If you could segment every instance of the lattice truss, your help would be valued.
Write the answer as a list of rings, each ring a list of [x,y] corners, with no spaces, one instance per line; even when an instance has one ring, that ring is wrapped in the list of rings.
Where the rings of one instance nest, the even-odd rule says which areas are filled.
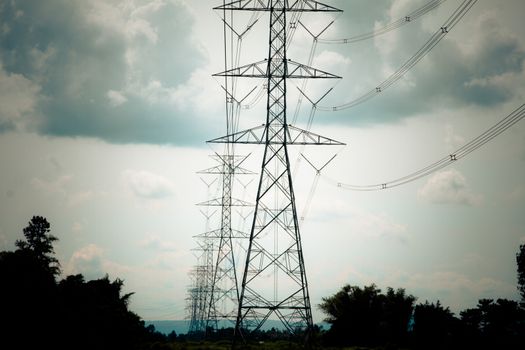
[[[305,0],[239,0],[214,8],[222,13],[224,28],[225,71],[214,76],[224,79],[226,122],[226,135],[207,142],[224,144],[224,152],[212,156],[218,165],[199,173],[217,177],[216,181],[208,182],[203,180],[209,189],[214,182],[218,187],[218,195],[199,205],[207,209],[201,211],[206,218],[208,227],[205,233],[196,236],[198,264],[190,274],[192,283],[188,291],[188,312],[190,319],[190,331],[203,332],[225,326],[221,321],[234,321],[237,335],[260,329],[269,318],[280,319],[284,327],[293,334],[304,335],[313,327],[311,309],[290,166],[289,145],[343,145],[337,141],[290,125],[287,120],[287,79],[323,79],[339,77],[287,58],[288,36],[295,32],[300,14],[304,12],[339,12],[335,8],[315,1]],[[265,145],[254,208],[247,211],[252,213],[250,230],[246,231],[232,228],[232,208],[240,207],[245,222],[247,217],[245,208],[250,208],[250,203],[232,197],[233,187],[238,175],[251,174],[240,166],[246,158],[235,155],[236,144],[250,144]],[[259,15],[253,16],[244,32],[236,32],[233,19],[236,11],[250,11],[254,13],[269,13],[269,58],[250,64],[240,66],[240,50],[243,37],[259,19]],[[244,131],[237,131],[241,106],[254,89],[242,99],[237,97],[237,78],[258,78],[264,81],[254,101],[266,95],[266,120],[264,124]],[[210,230],[210,219],[219,211],[217,229]]]
[[[287,19],[287,13],[316,12],[336,12],[340,10],[315,1],[301,0],[296,1],[276,0],[240,0],[215,8],[220,11],[248,11],[269,13],[269,54],[267,59],[251,64],[233,67],[214,76],[229,78],[260,78],[266,81],[267,106],[265,124],[245,131],[229,133],[225,136],[208,141],[212,143],[237,144],[264,144],[264,150],[254,212],[241,284],[237,314],[236,332],[242,334],[260,329],[269,318],[279,319],[288,331],[297,335],[307,334],[313,325],[310,302],[290,166],[289,145],[343,145],[339,142],[289,125],[287,119],[287,78],[316,79],[340,78],[329,73],[287,59],[287,33],[290,23]]]

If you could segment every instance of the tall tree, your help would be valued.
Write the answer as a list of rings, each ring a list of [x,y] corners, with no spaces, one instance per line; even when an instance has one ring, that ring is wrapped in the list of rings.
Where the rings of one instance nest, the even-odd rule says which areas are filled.
[[[518,289],[521,295],[523,305],[524,303],[525,305],[525,244],[521,245],[519,250],[516,256],[517,265],[518,279]]]
[[[27,227],[22,230],[26,240],[16,240],[15,245],[21,250],[31,252],[50,273],[54,276],[60,275],[60,265],[58,260],[54,256],[54,251],[53,242],[57,241],[58,238],[50,234],[50,225],[46,218],[39,216],[33,216]]]
[[[57,334],[59,329],[56,325],[59,319],[60,309],[57,297],[56,276],[59,272],[58,261],[53,255],[54,251],[52,244],[57,239],[49,234],[49,223],[42,217],[33,217],[29,224],[23,231],[25,239],[16,241],[17,250],[13,251],[0,252],[0,335],[1,333],[0,347],[2,347],[2,342],[14,344],[13,348],[28,349],[37,348],[55,348],[55,340],[59,338]],[[31,332],[31,336],[27,336],[28,330]]]
[[[453,341],[453,337],[456,332],[458,321],[448,307],[444,308],[438,300],[435,304],[427,301],[423,304],[419,304],[415,307],[414,316],[414,325],[413,330],[417,348],[426,349],[431,349],[450,348]]]
[[[471,345],[476,343],[483,347],[499,348],[506,349],[522,349],[525,341],[525,310],[519,307],[518,302],[505,299],[480,299],[476,308],[472,309],[468,309],[460,313],[463,324],[466,339],[470,341]]]
[[[385,340],[390,343],[401,344],[407,342],[408,331],[408,327],[416,299],[413,295],[407,295],[405,289],[402,288],[395,290],[389,287],[384,297],[381,327],[381,332]]]

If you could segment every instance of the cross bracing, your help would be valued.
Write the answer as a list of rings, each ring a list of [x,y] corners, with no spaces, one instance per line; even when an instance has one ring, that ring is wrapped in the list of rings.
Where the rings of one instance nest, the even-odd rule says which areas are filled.
[[[270,14],[269,31],[269,53],[267,59],[251,64],[231,67],[215,75],[226,78],[261,78],[266,80],[267,103],[265,124],[248,130],[229,133],[225,136],[211,140],[210,143],[237,144],[264,144],[264,151],[253,217],[239,298],[236,326],[236,334],[244,335],[260,329],[269,318],[277,318],[290,333],[300,336],[307,336],[313,327],[310,301],[300,234],[288,150],[288,145],[343,145],[339,142],[290,125],[287,121],[287,79],[317,79],[340,78],[332,74],[287,59],[287,12],[339,12],[335,8],[315,1],[257,0],[242,0],[228,3],[215,8],[224,11],[266,11]]]

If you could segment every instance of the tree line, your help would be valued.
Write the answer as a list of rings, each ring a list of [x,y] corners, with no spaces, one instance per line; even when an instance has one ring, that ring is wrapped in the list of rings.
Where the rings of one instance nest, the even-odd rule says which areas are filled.
[[[192,347],[184,342],[198,338],[196,334],[177,335],[173,332],[167,336],[155,331],[153,326],[147,326],[139,316],[127,308],[133,293],[124,294],[122,279],[110,280],[108,276],[87,282],[81,273],[60,278],[62,268],[55,256],[53,244],[59,239],[50,234],[50,224],[44,217],[34,216],[23,230],[24,239],[15,241],[15,251],[0,251],[0,349],[69,349],[90,350],[123,349],[127,350],[201,348],[228,348],[234,329],[223,329],[209,335],[208,341],[215,342],[213,346],[198,343]],[[346,285],[333,295],[323,298],[319,306],[331,327],[327,331],[315,326],[311,339],[315,348],[337,348],[353,346],[382,349],[523,349],[525,344],[525,244],[520,246],[516,259],[521,302],[504,299],[480,299],[476,307],[463,310],[457,316],[439,302],[416,303],[417,298],[402,289],[387,288],[384,292],[374,284],[362,287]],[[290,335],[282,330],[273,329],[256,334],[259,349],[264,342],[272,342],[286,348],[301,348],[297,343],[292,347]]]
[[[107,275],[100,279],[88,281],[81,274],[71,275],[59,280],[61,272],[59,261],[55,258],[53,244],[58,239],[50,233],[50,224],[44,217],[34,216],[23,230],[24,240],[15,241],[16,251],[0,251],[0,349],[77,349],[81,350],[130,349],[147,349],[149,345],[165,338],[152,327],[145,327],[144,321],[136,314],[128,310],[128,303],[133,293],[122,294],[123,281],[119,279],[111,281]]]
[[[331,326],[321,339],[325,345],[340,346],[356,346],[421,349],[525,349],[525,245],[521,245],[516,256],[518,279],[518,287],[521,297],[521,302],[501,298],[495,299],[480,299],[476,307],[463,310],[457,316],[439,302],[416,303],[417,298],[406,293],[405,289],[388,288],[384,293],[374,284],[362,288],[357,286],[346,285],[333,295],[322,299],[319,307],[327,316],[326,320]]]

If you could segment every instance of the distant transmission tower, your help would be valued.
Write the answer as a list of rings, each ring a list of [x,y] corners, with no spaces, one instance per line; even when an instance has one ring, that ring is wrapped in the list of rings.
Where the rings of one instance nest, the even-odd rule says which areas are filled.
[[[210,228],[210,219],[216,213],[208,210],[204,211],[200,210],[206,219],[205,232],[195,237],[197,248],[192,249],[197,259],[197,265],[193,267],[189,274],[191,284],[188,289],[187,304],[187,316],[190,320],[188,333],[193,336],[200,337],[204,337],[206,329],[209,303],[213,281],[214,269],[213,254],[216,246],[215,239],[209,236]],[[210,182],[207,182],[201,178],[207,187],[209,197],[211,186],[218,180],[216,179]]]
[[[205,206],[220,207],[221,213],[220,228],[205,233],[203,236],[216,241],[216,257],[210,286],[205,329],[215,331],[221,327],[220,321],[235,321],[239,298],[238,282],[234,250],[235,246],[235,239],[241,238],[246,240],[247,234],[232,228],[232,207],[242,207],[251,206],[250,203],[232,197],[233,176],[241,174],[254,174],[240,166],[246,158],[234,155],[226,154],[212,157],[220,164],[216,166],[200,172],[202,174],[211,174],[220,175],[222,182],[222,191],[221,196],[199,204]]]
[[[270,13],[269,32],[269,54],[267,59],[251,64],[230,69],[215,75],[223,77],[240,77],[261,78],[267,80],[267,105],[266,124],[249,130],[234,133],[208,142],[214,143],[237,144],[261,144],[265,145],[254,213],[237,312],[236,334],[259,330],[270,317],[278,318],[287,330],[294,335],[303,336],[308,334],[313,325],[310,301],[294,194],[288,149],[287,145],[342,145],[342,143],[298,128],[288,124],[286,115],[287,105],[286,93],[287,89],[286,82],[288,78],[339,78],[339,77],[287,59],[287,12],[341,12],[335,8],[312,0],[239,0],[214,8],[223,11],[264,11]]]
[[[216,198],[200,204],[206,206],[219,207],[220,213],[219,227],[203,235],[212,240],[214,249],[213,255],[214,261],[206,309],[205,328],[207,336],[221,328],[235,326],[239,300],[239,289],[240,285],[238,276],[239,272],[236,260],[244,256],[244,252],[240,252],[239,249],[246,249],[248,233],[236,229],[232,226],[233,208],[241,207],[240,212],[243,208],[254,205],[234,197],[233,188],[235,179],[240,175],[255,174],[241,167],[247,156],[238,156],[235,152],[235,143],[227,142],[221,154],[216,153],[212,158],[219,164],[199,173],[218,175],[220,180],[220,195]],[[230,69],[235,66],[239,58],[242,36],[250,30],[251,24],[242,34],[226,35],[229,30],[233,32],[233,12],[229,19],[224,12],[223,23],[224,47],[224,70]],[[236,133],[242,100],[236,100],[236,78],[225,77],[222,87],[225,93],[226,134]]]

